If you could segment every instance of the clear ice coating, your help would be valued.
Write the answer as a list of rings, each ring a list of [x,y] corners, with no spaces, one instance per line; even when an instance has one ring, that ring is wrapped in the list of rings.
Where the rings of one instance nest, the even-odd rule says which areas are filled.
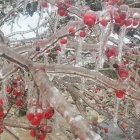
[[[101,30],[99,44],[99,51],[98,62],[97,69],[99,69],[103,68],[104,63],[105,61],[105,57],[104,53],[106,45],[108,38],[108,33],[109,33],[112,26],[112,23],[108,23],[107,26],[102,26],[101,24]],[[108,19],[106,20],[110,19],[110,15],[108,11],[106,10],[108,9],[104,9],[100,15],[100,18],[103,19]]]
[[[135,106],[135,111],[137,115],[140,115],[140,102],[137,102]]]
[[[116,107],[115,108],[114,121],[114,127],[117,127],[118,115],[119,106],[120,102],[120,99],[117,98]]]
[[[118,63],[121,64],[122,63],[122,59],[123,51],[124,41],[126,30],[128,28],[124,27],[123,27],[119,30],[121,30],[119,36],[118,49]]]
[[[76,58],[76,64],[78,65],[82,65],[82,46],[84,42],[84,39],[79,37],[78,41],[79,39],[79,45],[77,49]]]

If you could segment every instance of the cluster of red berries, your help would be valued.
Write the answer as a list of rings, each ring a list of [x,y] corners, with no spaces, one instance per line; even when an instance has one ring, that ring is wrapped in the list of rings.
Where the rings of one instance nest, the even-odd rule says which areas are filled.
[[[140,17],[139,15],[135,13],[133,16],[134,17],[127,17],[125,12],[119,12],[115,13],[114,17],[111,15],[111,16],[114,20],[115,23],[121,26],[125,26],[131,29],[132,28],[134,28],[138,26],[139,25],[139,21]],[[110,22],[110,19],[102,18],[99,20],[95,13],[93,11],[90,11],[86,12],[83,16],[83,21],[87,26],[91,28],[92,27],[93,27],[97,20],[98,20],[101,25],[103,26],[107,26],[108,22]],[[113,3],[116,3],[116,1],[120,2],[118,1],[120,0],[112,0]],[[111,14],[113,13],[109,13]]]
[[[86,36],[86,32],[84,30],[80,30],[79,32],[79,36],[82,38]],[[68,38],[64,37],[59,40],[60,44],[67,44],[67,39]],[[73,36],[75,32],[75,28],[74,27],[70,27],[69,30],[70,35],[72,35]]]
[[[48,103],[47,106],[44,110],[41,105],[39,106],[34,105],[32,106],[31,107],[28,112],[27,114],[27,118],[32,125],[35,127],[31,129],[30,134],[33,138],[34,137],[38,138],[38,140],[44,140],[47,134],[47,133],[51,133],[52,131],[52,127],[46,124],[46,121],[50,119],[51,119],[54,114],[54,109],[50,106],[49,105]]]
[[[71,6],[69,2],[66,2],[64,3],[60,1],[58,2],[57,3],[58,9],[57,13],[61,16],[67,16],[68,14],[68,10],[67,9]]]
[[[46,137],[47,133],[51,133],[52,131],[52,127],[45,124],[41,124],[43,125],[40,125],[37,127],[32,128],[30,131],[30,135],[33,137],[35,137],[39,140],[44,140]]]
[[[114,22],[119,25],[122,26],[131,27],[135,27],[139,25],[139,21],[137,19],[133,18],[127,18],[125,13],[120,13],[122,12],[118,13],[117,13],[114,18]]]
[[[8,98],[10,98],[14,99],[14,103],[18,106],[22,106],[23,104],[24,90],[24,86],[22,78],[19,76],[18,76],[14,79],[12,79],[6,87],[6,92],[9,93],[8,96]]]
[[[3,133],[3,120],[4,114],[3,105],[3,101],[0,97],[0,134]]]

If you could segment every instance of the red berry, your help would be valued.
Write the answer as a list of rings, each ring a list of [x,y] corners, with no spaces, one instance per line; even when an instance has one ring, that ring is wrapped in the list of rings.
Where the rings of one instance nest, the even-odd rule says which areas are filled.
[[[66,44],[67,43],[67,39],[65,38],[61,38],[60,41],[61,44]]]
[[[75,32],[75,28],[74,27],[70,27],[69,29],[69,33],[71,33]]]
[[[121,20],[124,20],[126,18],[126,14],[124,13],[119,13],[119,16]]]
[[[41,3],[41,6],[45,8],[48,7],[48,3],[44,1],[44,2]]]
[[[129,74],[129,70],[125,69],[120,69],[119,71],[118,69],[118,74],[122,80],[126,80],[126,78],[127,78]]]
[[[36,116],[40,119],[42,119],[43,115],[43,113],[42,112],[38,112],[37,114],[36,112]]]
[[[4,105],[3,104],[3,99],[0,98],[0,106]]]
[[[55,51],[61,51],[61,47],[59,46],[57,46],[53,49],[55,49]]]
[[[108,58],[114,56],[116,56],[116,48],[107,48],[105,52],[105,53]]]
[[[48,108],[48,109],[43,112],[43,117],[47,119],[51,119],[54,113],[54,109],[51,107]]]
[[[30,135],[33,137],[37,136],[36,135],[36,133],[34,128],[33,127],[30,131]]]
[[[40,46],[36,46],[36,51],[40,51]]]
[[[23,104],[23,100],[21,98],[17,98],[19,99],[16,99],[15,104],[18,106],[22,106]]]
[[[73,36],[74,36],[75,28],[74,27],[70,27],[69,30],[70,35]]]
[[[104,128],[103,127],[104,133],[108,133],[108,128]]]
[[[41,121],[36,115],[31,121],[31,124],[34,125],[39,125]]]
[[[106,19],[102,19],[100,22],[101,25],[103,26],[107,26],[108,22]]]
[[[115,89],[116,96],[119,98],[123,98],[125,94],[125,90],[119,90]]]
[[[140,68],[140,64],[138,64],[137,63],[136,68]]]
[[[118,68],[118,64],[113,64],[113,66],[116,70]]]
[[[115,23],[119,24],[123,21],[122,20],[119,16],[115,16],[114,21],[115,19]]]
[[[0,110],[0,118],[4,116],[4,114],[3,110]]]
[[[84,15],[83,19],[84,23],[90,27],[91,27],[95,24],[96,20],[96,16],[95,13],[89,12],[88,12]]]
[[[90,27],[92,27],[94,25],[95,21],[91,18],[88,18],[83,22]]]
[[[58,8],[58,9],[57,13],[61,16],[67,16],[67,11],[66,10],[62,8]]]
[[[24,93],[22,91],[18,91],[17,94],[17,96],[22,96]]]
[[[9,86],[7,86],[6,89],[7,92],[11,92],[12,88]]]
[[[1,127],[0,130],[0,134],[3,133],[3,129]]]
[[[125,19],[125,23],[124,21],[125,26],[130,26],[132,24],[132,20],[131,19],[127,19],[126,21]]]
[[[12,95],[17,95],[18,94],[16,90],[13,90],[12,93]]]
[[[133,80],[131,81],[135,82],[135,78],[132,76],[131,75],[130,80]]]
[[[38,137],[38,140],[45,140],[46,134],[45,133],[41,133]]]
[[[30,121],[34,118],[34,114],[32,113],[28,113],[27,115],[27,119]]]
[[[86,36],[86,32],[84,31],[80,31],[79,36],[81,37],[85,37]]]
[[[139,22],[135,20],[133,20],[133,26],[138,26],[139,24]]]
[[[13,86],[13,88],[17,88],[17,81],[15,80],[13,80],[13,84],[12,82]]]

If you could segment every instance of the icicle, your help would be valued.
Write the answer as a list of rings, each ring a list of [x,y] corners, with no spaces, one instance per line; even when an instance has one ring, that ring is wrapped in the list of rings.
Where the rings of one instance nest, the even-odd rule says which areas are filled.
[[[119,38],[118,51],[118,56],[117,60],[118,58],[118,63],[121,64],[122,62],[122,54],[123,56],[122,52],[123,53],[122,49],[123,51],[124,40],[126,32],[127,27],[123,25],[121,28],[121,30],[119,34]],[[129,7],[130,6],[125,5],[121,5],[119,9],[121,13],[122,13],[126,15],[126,18],[128,18],[130,14]]]
[[[55,116],[57,116],[53,118],[55,118],[55,124],[54,122],[55,127],[54,125],[56,137],[59,139],[61,139],[61,135],[62,136],[60,129],[61,130],[59,122],[60,122],[59,117],[60,119],[60,116],[56,111]]]
[[[104,54],[103,56],[104,52],[104,38],[106,34],[105,33],[106,27],[102,27],[101,30],[100,40],[99,51],[98,63],[98,67],[97,65],[98,69],[103,68],[104,62],[105,61],[104,58]]]
[[[54,78],[54,74],[49,74],[48,77],[49,75],[49,79],[51,82]]]
[[[28,76],[28,73],[24,71],[24,76],[25,80],[24,78],[25,82],[25,89],[28,89],[27,100],[27,106],[30,107],[32,102],[34,101],[34,98],[33,93],[35,95],[34,91],[33,90],[34,83],[32,80],[31,82]]]
[[[66,53],[65,55],[66,51],[66,44],[61,44],[61,52],[58,52],[58,64],[62,63],[60,62],[65,62],[66,58]]]
[[[85,78],[83,76],[81,79],[81,92],[82,94],[85,90],[86,83],[85,82]]]
[[[24,75],[25,85],[25,89],[28,89],[29,91],[29,86],[28,88],[29,84],[29,80],[28,73],[24,71]]]
[[[135,78],[136,83],[138,80],[139,73],[139,69],[137,68],[136,67]]]
[[[17,26],[21,29],[22,28],[19,24],[20,14],[19,12],[16,19],[16,22]]]
[[[79,44],[76,55],[76,63],[79,67],[80,66],[82,65],[82,46],[84,42],[84,39],[83,38],[79,38]]]
[[[23,9],[24,13],[26,11],[26,7],[28,3],[28,0],[24,0],[24,4]]]
[[[44,53],[44,62],[45,64],[49,64],[48,61],[48,54],[46,53]]]
[[[9,107],[7,96],[6,93],[7,95],[6,90],[6,83],[8,83],[4,80],[2,84],[2,88],[0,94],[0,98],[2,98],[4,102],[3,107],[4,107],[4,111],[7,111]]]
[[[114,126],[117,127],[118,115],[118,111],[119,107],[120,99],[117,98],[116,108],[115,108],[114,121]]]
[[[129,115],[128,114],[128,111],[129,99],[127,99],[125,111],[125,116]]]
[[[20,2],[20,0],[17,0],[16,2],[16,6],[17,8]]]
[[[39,3],[38,6],[39,10],[41,10],[40,13],[40,17],[42,20],[43,17],[44,7],[41,6],[41,3],[44,1],[42,0],[41,0],[37,3]]]
[[[135,108],[136,115],[139,115],[140,113],[140,102],[137,102]]]
[[[123,51],[124,39],[126,31],[126,27],[122,27],[121,32],[120,30],[119,38],[118,51],[118,61],[120,65],[122,61],[122,53],[123,53],[122,49]]]
[[[15,21],[12,21],[10,30],[11,34],[13,32],[14,22]]]
[[[108,26],[105,26],[105,27],[101,25],[101,30],[100,39],[99,43],[100,41],[99,46],[99,51],[98,62],[97,69],[103,68],[104,63],[105,61],[104,54],[105,46],[107,42],[108,36],[110,32],[110,31],[112,28],[112,23],[111,22],[106,25]],[[105,12],[104,10],[101,16],[101,18],[104,18],[108,20],[110,19],[110,13],[109,15],[108,11],[105,10]]]
[[[57,51],[57,64],[61,64],[61,52],[59,51]]]

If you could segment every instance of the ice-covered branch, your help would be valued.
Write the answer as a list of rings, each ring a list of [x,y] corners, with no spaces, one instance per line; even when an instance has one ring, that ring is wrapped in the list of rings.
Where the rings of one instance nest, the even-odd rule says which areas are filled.
[[[102,138],[97,134],[91,130],[84,118],[80,115],[77,110],[72,107],[71,106],[71,105],[67,103],[65,99],[61,95],[59,92],[59,90],[55,87],[53,85],[49,80],[48,76],[47,76],[45,71],[43,69],[45,68],[41,66],[36,66],[35,68],[31,70],[33,76],[41,92],[42,96],[48,100],[52,105],[66,120],[71,127],[75,134],[82,140],[88,140],[86,139],[93,140],[98,140]]]

